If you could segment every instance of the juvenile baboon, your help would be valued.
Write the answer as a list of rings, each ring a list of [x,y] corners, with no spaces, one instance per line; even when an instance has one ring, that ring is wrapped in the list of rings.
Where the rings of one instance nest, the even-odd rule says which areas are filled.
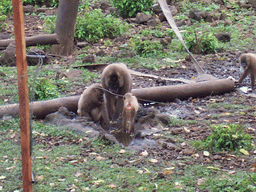
[[[244,53],[246,54],[242,54],[239,58],[239,65],[243,67],[244,71],[241,77],[238,82],[239,83],[241,83],[250,73],[251,83],[252,89],[254,89],[255,81],[256,65],[256,55],[251,53]]]
[[[122,130],[123,132],[127,132],[129,134],[134,131],[134,124],[135,118],[137,114],[139,107],[138,101],[136,97],[131,94],[133,93],[126,93],[124,96],[124,106],[122,114],[123,117],[122,122]]]
[[[104,92],[102,89],[102,85],[99,83],[94,83],[85,90],[84,91],[81,96],[78,102],[78,108],[77,112],[80,117],[82,116],[89,117],[95,122],[101,121],[100,122],[103,128],[109,128],[110,123],[109,120],[108,116],[104,99]]]
[[[101,78],[101,81],[103,88],[116,94],[123,95],[128,92],[131,92],[132,85],[132,81],[131,76],[128,69],[126,65],[122,63],[115,63],[109,65],[103,70]],[[117,119],[120,113],[122,112],[123,108],[123,98],[121,97],[116,96],[106,91],[105,92],[106,100],[106,104],[108,112],[108,115],[110,119]]]

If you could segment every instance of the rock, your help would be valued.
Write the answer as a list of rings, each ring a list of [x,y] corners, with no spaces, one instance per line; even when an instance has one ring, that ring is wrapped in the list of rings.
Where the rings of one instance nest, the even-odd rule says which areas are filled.
[[[150,26],[158,26],[156,25],[160,24],[160,20],[158,18],[154,17],[150,18],[147,22],[147,25]]]
[[[164,14],[162,13],[160,13],[158,17],[158,19],[162,22],[167,20]]]
[[[104,50],[100,50],[94,54],[97,56],[105,56],[106,54]]]
[[[46,55],[46,54],[43,50],[39,49],[35,49],[33,46],[32,49],[31,47],[27,54],[27,61],[28,65],[37,65],[41,62],[45,62],[47,58]]]
[[[231,39],[231,35],[227,33],[219,33],[214,36],[220,41],[225,42],[229,42]]]
[[[248,3],[251,4],[252,7],[255,8],[256,8],[256,1],[254,0],[248,0]]]
[[[110,7],[112,6],[107,2],[109,1],[103,0],[105,1],[101,2],[100,7],[103,11],[105,11]]]
[[[1,77],[5,77],[6,75],[6,74],[0,71],[0,75]]]
[[[124,51],[119,51],[114,53],[111,55],[112,57],[123,58],[131,58],[135,56],[136,55],[135,52],[127,50],[122,50]]]
[[[227,17],[226,13],[221,13],[220,18],[220,20],[225,20]]]
[[[216,13],[205,13],[206,18],[205,19],[206,22],[212,22],[218,20],[218,16],[217,18]]]
[[[15,44],[11,43],[10,43],[6,49],[7,50],[3,51],[3,55],[0,58],[0,65],[12,66],[16,66],[16,60],[15,53],[16,47],[15,49]]]
[[[155,14],[159,14],[163,12],[162,11],[159,4],[157,3],[153,5],[153,11]]]
[[[183,155],[190,156],[194,153],[194,150],[192,149],[186,148],[188,149],[183,149],[181,152]]]
[[[229,19],[228,19],[224,21],[224,26],[230,26],[232,23],[233,22]]]
[[[34,12],[34,7],[31,5],[25,5],[27,6],[23,6],[23,9],[24,13],[30,13],[30,14]]]
[[[191,9],[189,13],[189,18],[199,21],[205,18],[205,12],[200,11],[199,9],[195,8],[196,9]]]
[[[142,13],[137,13],[135,22],[138,24],[145,24],[152,16],[148,14]]]
[[[170,7],[172,15],[175,16],[178,14],[178,10],[177,10],[176,6],[172,6]]]
[[[85,63],[94,63],[95,61],[95,56],[92,54],[89,55],[83,58],[82,62]]]

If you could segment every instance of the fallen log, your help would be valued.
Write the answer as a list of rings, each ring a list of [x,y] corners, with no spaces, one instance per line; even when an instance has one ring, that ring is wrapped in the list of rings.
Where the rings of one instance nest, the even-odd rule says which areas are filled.
[[[177,85],[165,86],[153,87],[149,88],[133,89],[132,92],[138,99],[141,102],[157,101],[162,102],[169,102],[173,101],[177,98],[183,100],[190,98],[190,97],[195,98],[213,95],[218,95],[234,91],[235,89],[235,84],[233,80],[229,79],[218,79],[218,80],[199,82],[192,83],[188,84]],[[36,118],[44,118],[48,114],[55,112],[62,106],[66,107],[67,109],[76,113],[77,109],[78,102],[80,95],[76,96],[65,97],[44,101],[40,101],[34,102],[30,104],[30,110]],[[0,117],[3,117],[5,115],[9,115],[14,116],[18,114],[18,110],[19,106],[18,104],[13,104],[0,107]]]
[[[59,40],[57,34],[48,34],[44,35],[40,35],[31,37],[25,37],[26,47],[31,46],[36,46],[38,44],[42,45],[51,44],[59,44]],[[15,44],[15,39],[9,39],[5,40],[0,40],[0,47],[8,47],[8,46],[10,43]]]
[[[80,95],[76,96],[64,97],[50,100],[42,101],[35,101],[37,102],[30,103],[30,113],[37,118],[43,118],[47,115],[54,112],[58,111],[58,110],[61,106],[65,107],[70,111],[72,111],[76,113],[77,109],[78,101],[80,97]],[[11,105],[1,106],[0,109],[0,117],[2,117],[5,115],[15,116],[18,115],[19,109],[19,104],[9,104]]]
[[[198,82],[187,84],[178,85],[164,86],[154,87],[148,88],[144,88],[132,90],[132,93],[138,98],[140,102],[143,102],[143,100],[154,101],[164,102],[168,101],[170,102],[175,100],[176,98],[181,100],[185,100],[191,97],[194,98],[209,96],[214,95],[220,95],[225,93],[234,91],[235,89],[235,84],[233,80],[229,79],[217,79],[219,80],[210,81]]]

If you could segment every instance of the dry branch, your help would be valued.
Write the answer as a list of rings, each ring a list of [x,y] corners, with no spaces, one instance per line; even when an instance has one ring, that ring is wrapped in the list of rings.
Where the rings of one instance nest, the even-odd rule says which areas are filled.
[[[25,37],[26,47],[31,46],[36,46],[38,44],[42,45],[51,44],[58,44],[59,42],[59,40],[57,34],[49,34],[45,35],[41,35],[30,37]],[[15,44],[15,39],[9,39],[5,40],[0,40],[0,47],[9,47],[7,46],[11,43]]]
[[[131,92],[140,100],[138,101],[144,102],[141,100],[154,101],[165,102],[169,102],[173,101],[177,98],[181,100],[187,99],[191,97],[194,98],[207,96],[214,95],[218,95],[234,91],[235,87],[234,81],[230,79],[219,79],[221,80],[206,81],[202,82],[198,82],[187,84],[179,85],[163,86],[147,88],[135,89]],[[33,109],[33,115],[37,118],[44,118],[48,114],[55,112],[62,106],[66,107],[69,110],[75,112],[77,111],[77,107],[80,96],[71,96],[69,97],[65,97],[51,100],[34,102],[30,104],[30,109],[34,108]],[[9,105],[0,107],[0,117],[5,115],[9,115],[13,116],[18,114],[18,105],[16,104]]]

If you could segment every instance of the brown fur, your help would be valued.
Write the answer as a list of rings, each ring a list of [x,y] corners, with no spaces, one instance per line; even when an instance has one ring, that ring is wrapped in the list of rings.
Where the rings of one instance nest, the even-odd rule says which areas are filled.
[[[244,69],[244,71],[241,77],[238,82],[239,83],[241,83],[250,73],[251,83],[252,89],[254,89],[255,81],[256,65],[256,55],[251,53],[245,53],[247,54],[242,54],[239,58],[239,63]]]
[[[122,123],[122,130],[123,132],[127,132],[129,134],[134,131],[134,124],[135,118],[137,114],[139,107],[138,101],[137,98],[130,93],[126,93],[124,96],[124,106],[122,114],[123,118]]]
[[[131,92],[132,85],[132,81],[131,76],[128,69],[126,65],[122,63],[116,63],[108,65],[104,70],[103,70],[101,78],[102,87],[114,93],[121,95],[123,95],[128,92]],[[117,119],[123,108],[123,99],[105,91],[106,100],[106,104],[108,112],[108,115],[110,119]]]
[[[78,108],[77,112],[80,117],[82,116],[89,117],[95,122],[96,122],[100,121],[102,126],[104,125],[105,126],[109,127],[109,120],[108,116],[104,99],[104,92],[102,89],[102,85],[98,83],[95,83],[88,87],[82,94],[78,102]]]

